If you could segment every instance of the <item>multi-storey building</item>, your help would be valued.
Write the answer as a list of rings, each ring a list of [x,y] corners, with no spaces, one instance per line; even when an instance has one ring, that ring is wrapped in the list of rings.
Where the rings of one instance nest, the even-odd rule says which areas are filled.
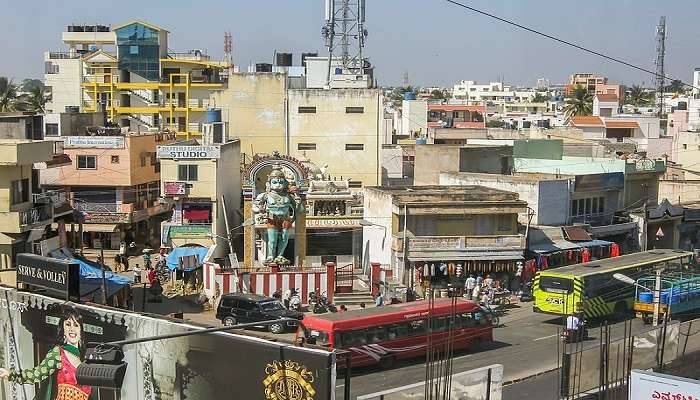
[[[579,86],[586,88],[589,93],[594,94],[596,93],[596,85],[607,85],[608,78],[602,75],[593,73],[576,73],[571,75],[569,83],[565,88],[565,93],[567,94],[571,93],[574,87]]]
[[[45,79],[53,94],[46,110],[55,113],[78,109],[87,112],[105,111],[109,120],[132,131],[160,131],[166,129],[184,137],[198,136],[202,133],[203,115],[209,104],[210,90],[222,88],[228,71],[228,65],[213,61],[199,50],[194,50],[187,53],[174,53],[169,51],[168,30],[142,21],[132,21],[112,28],[104,26],[68,26],[68,32],[63,33],[63,42],[71,47],[68,52],[48,52],[45,57],[46,63]]]
[[[479,84],[471,80],[463,80],[453,86],[453,97],[457,99],[461,99],[470,101],[499,103],[518,102],[526,102],[531,100],[535,95],[537,91],[531,90],[517,90],[511,86],[501,82],[491,82],[488,84]]]
[[[65,136],[63,142],[65,154],[72,160],[69,164],[42,171],[41,184],[47,190],[64,190],[76,211],[80,213],[83,232],[83,243],[89,247],[99,247],[102,240],[107,248],[118,249],[121,241],[156,244],[160,223],[170,207],[159,203],[160,167],[155,153],[157,145],[171,143],[172,137],[160,133],[122,134],[118,128],[106,128],[108,135],[92,136]]]

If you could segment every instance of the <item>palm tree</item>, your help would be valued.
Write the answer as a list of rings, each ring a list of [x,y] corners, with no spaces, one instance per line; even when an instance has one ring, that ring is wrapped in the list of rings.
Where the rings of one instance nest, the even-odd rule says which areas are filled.
[[[567,97],[563,111],[567,117],[591,115],[593,107],[593,96],[589,93],[585,87],[578,85],[573,88],[573,92]]]
[[[542,103],[546,102],[550,100],[550,96],[545,92],[537,92],[531,101],[534,103]]]
[[[13,111],[16,104],[18,97],[18,89],[17,85],[13,83],[13,81],[5,77],[0,77],[0,112]]]
[[[635,85],[630,88],[630,93],[627,97],[627,103],[637,107],[649,106],[652,102],[652,95],[647,90],[642,87],[638,85]]]
[[[45,88],[42,84],[42,86],[35,86],[31,88],[27,94],[21,96],[20,100],[22,104],[17,107],[21,107],[24,111],[30,111],[39,113],[43,113],[45,105],[47,101],[47,96],[45,92]]]

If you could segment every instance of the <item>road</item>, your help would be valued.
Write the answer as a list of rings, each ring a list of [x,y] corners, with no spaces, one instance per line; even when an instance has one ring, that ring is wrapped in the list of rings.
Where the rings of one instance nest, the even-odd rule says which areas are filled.
[[[541,399],[556,398],[556,374],[544,374],[557,369],[561,345],[558,333],[562,320],[548,315],[532,313],[531,302],[513,306],[501,320],[502,326],[494,330],[494,342],[485,343],[475,350],[465,350],[457,353],[453,363],[453,371],[456,373],[494,364],[502,364],[504,368],[504,394],[515,394],[522,390],[537,390],[539,394],[550,393],[551,397],[537,397]],[[425,369],[424,358],[399,362],[390,370],[382,371],[377,368],[359,368],[353,371],[351,382],[351,398],[423,381],[425,380]],[[586,342],[585,347],[598,346],[598,329],[590,325],[589,332],[591,339]],[[613,339],[624,337],[624,323],[618,322],[612,326],[611,335]],[[337,399],[343,399],[344,383],[339,377],[336,393]],[[547,385],[532,384],[532,379],[524,379],[543,374],[538,380],[546,379]],[[644,325],[636,319],[633,323],[633,331],[637,332],[643,329]],[[517,396],[503,398],[511,399]]]

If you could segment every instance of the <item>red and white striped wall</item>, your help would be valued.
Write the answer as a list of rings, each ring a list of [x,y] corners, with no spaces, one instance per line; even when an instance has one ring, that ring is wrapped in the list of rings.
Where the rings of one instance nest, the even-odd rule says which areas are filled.
[[[221,270],[220,265],[213,263],[204,263],[204,270],[205,292],[210,298],[214,295],[217,282],[222,294],[235,292],[250,293],[271,296],[279,289],[283,292],[293,288],[298,289],[302,297],[302,303],[308,303],[308,293],[318,289],[321,293],[325,293],[329,300],[333,301],[335,286],[335,267],[333,263],[327,264],[325,271],[294,272],[266,272],[238,273],[238,290],[235,290],[235,273]]]

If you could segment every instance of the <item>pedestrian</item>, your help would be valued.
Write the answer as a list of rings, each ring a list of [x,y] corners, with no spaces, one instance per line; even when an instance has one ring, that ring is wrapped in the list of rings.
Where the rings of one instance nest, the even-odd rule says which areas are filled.
[[[359,306],[361,309],[365,309],[365,303],[363,302],[359,304]]]
[[[481,286],[483,281],[483,277],[481,273],[479,273],[476,278],[476,284],[477,286]]]
[[[380,307],[383,306],[384,297],[380,294],[377,294],[375,298],[375,305],[376,307]]]
[[[342,306],[341,304],[339,308],[338,311],[339,312],[341,313],[347,311],[347,307],[343,304]]]
[[[476,280],[473,274],[469,274],[471,275],[466,279],[465,284],[465,289],[466,295],[469,300],[473,300],[473,293],[474,289],[476,286]]]
[[[493,287],[494,281],[491,277],[490,273],[489,275],[488,273],[486,277],[483,281],[483,286],[487,287],[485,288],[489,288]]]
[[[472,299],[479,302],[481,290],[481,286],[477,284],[474,288],[472,292]]]
[[[134,269],[133,267],[134,283],[137,283],[135,284],[141,283],[141,270],[139,266],[139,264],[135,264]]]
[[[114,258],[114,264],[113,268],[114,272],[118,273],[121,272],[122,267],[121,258],[121,257],[118,253]]]
[[[152,284],[156,278],[156,272],[154,268],[150,267],[147,270],[147,279],[149,284]]]
[[[289,309],[291,295],[291,291],[290,289],[286,289],[282,297],[283,305],[284,303],[285,308]]]
[[[128,256],[124,255],[123,257],[122,255],[122,263],[124,267],[124,271],[122,272],[127,272],[129,269],[129,260]]]

